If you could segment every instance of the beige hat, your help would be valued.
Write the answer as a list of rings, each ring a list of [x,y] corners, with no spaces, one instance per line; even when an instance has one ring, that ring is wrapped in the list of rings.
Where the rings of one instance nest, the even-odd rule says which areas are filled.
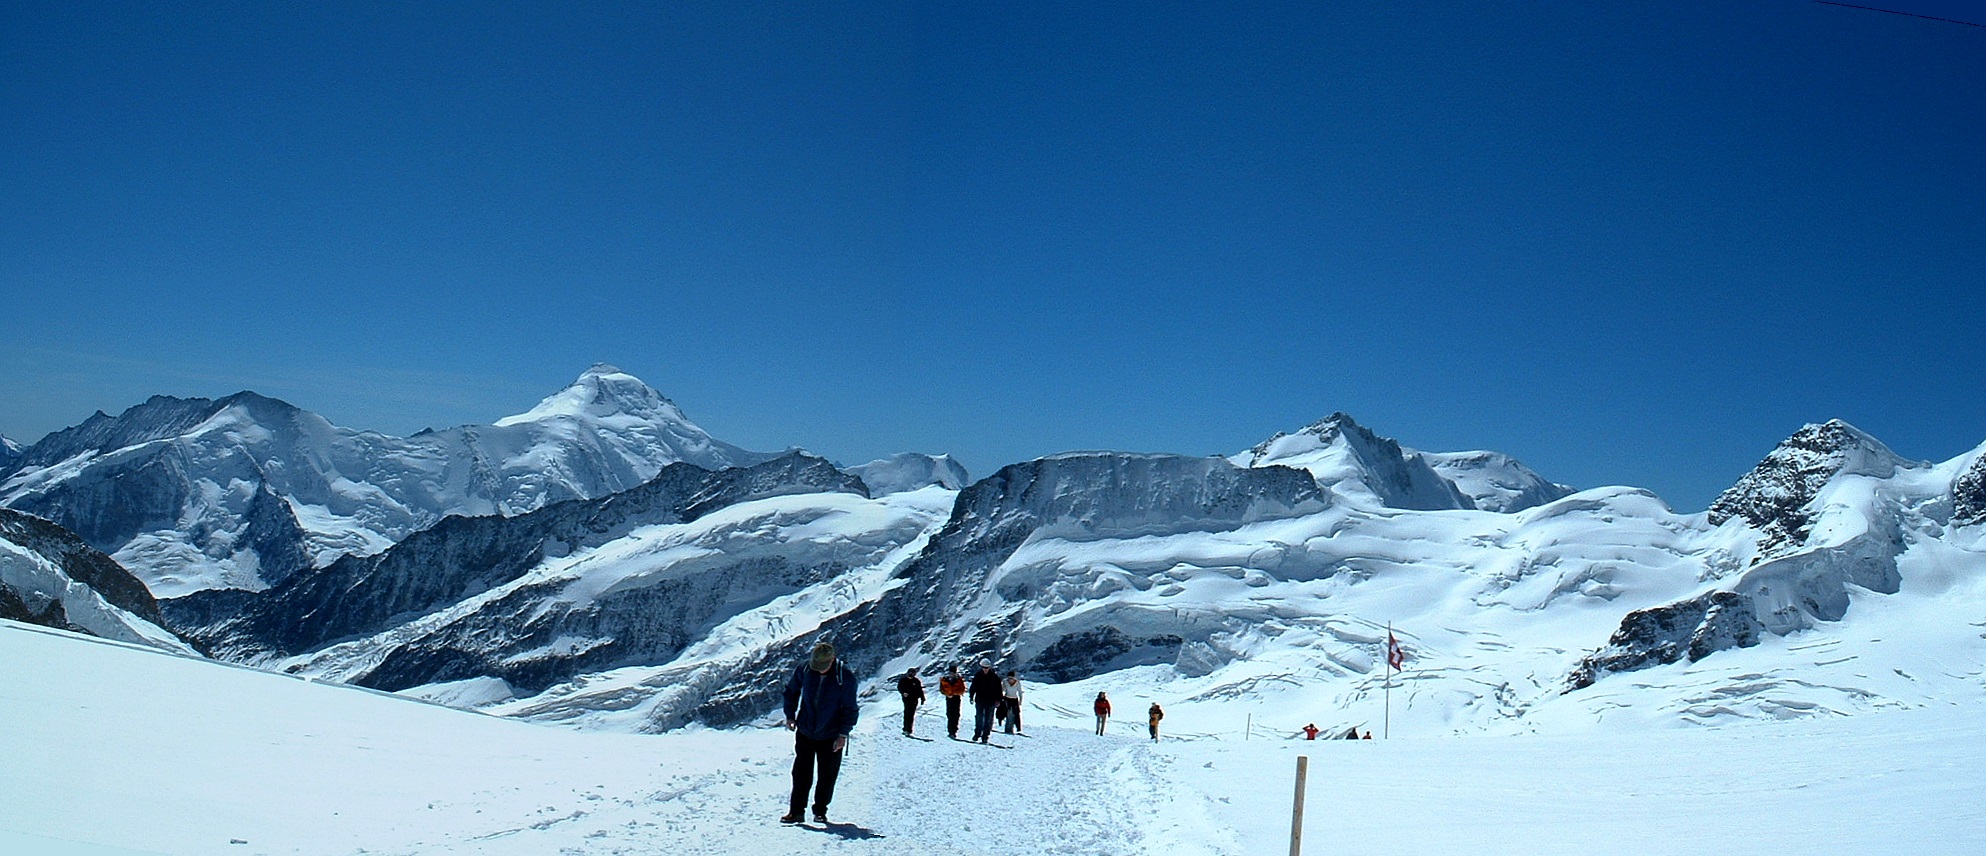
[[[815,671],[826,673],[834,663],[836,654],[834,647],[830,643],[823,642],[816,645],[813,650],[809,666]]]

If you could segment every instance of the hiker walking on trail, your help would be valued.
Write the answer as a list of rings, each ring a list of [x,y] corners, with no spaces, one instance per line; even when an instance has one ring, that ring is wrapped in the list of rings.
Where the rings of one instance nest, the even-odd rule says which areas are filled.
[[[1111,713],[1111,705],[1104,692],[1099,692],[1093,704],[1093,709],[1096,716],[1096,734],[1100,736],[1104,735],[1106,724]]]
[[[982,660],[978,671],[972,679],[969,690],[976,712],[973,741],[987,743],[993,728],[995,709],[1004,698],[999,677],[988,661]]]
[[[960,724],[962,700],[967,688],[965,679],[959,674],[957,666],[953,664],[949,669],[947,675],[940,679],[939,684],[940,693],[945,699],[948,736],[956,740]]]
[[[1021,730],[1021,711],[1024,692],[1016,672],[1010,670],[1002,687],[1008,713],[1006,720],[1006,733],[1013,734]]]
[[[1150,737],[1154,742],[1159,741],[1159,725],[1164,716],[1164,712],[1159,704],[1155,702],[1148,709],[1148,722]]]
[[[900,677],[897,683],[897,689],[902,698],[904,709],[903,731],[906,736],[913,735],[915,713],[917,708],[926,698],[924,690],[916,668],[912,666],[904,676]]]
[[[826,824],[826,811],[832,797],[846,744],[859,716],[856,678],[837,658],[833,645],[824,642],[816,645],[810,657],[796,668],[784,690],[785,727],[796,732],[796,757],[792,771],[793,786],[787,814],[780,819],[782,823],[800,823],[810,788],[813,792],[813,821]]]

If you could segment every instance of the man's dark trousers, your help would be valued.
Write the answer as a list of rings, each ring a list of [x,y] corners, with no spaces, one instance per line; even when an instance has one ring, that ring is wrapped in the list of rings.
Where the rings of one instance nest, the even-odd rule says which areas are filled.
[[[961,717],[961,698],[957,696],[945,696],[948,734],[951,738],[956,739]]]
[[[789,807],[792,814],[800,814],[806,806],[808,792],[811,785],[815,798],[813,806],[816,813],[824,813],[831,800],[843,754],[833,750],[834,738],[816,740],[796,731],[796,759],[792,770],[793,788]]]
[[[977,702],[976,707],[976,718],[973,740],[978,741],[984,741],[989,738],[994,726],[994,715],[996,703],[992,702]]]

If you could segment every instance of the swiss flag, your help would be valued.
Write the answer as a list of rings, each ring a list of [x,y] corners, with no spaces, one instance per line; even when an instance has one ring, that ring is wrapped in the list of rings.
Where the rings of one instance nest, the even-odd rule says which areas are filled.
[[[1395,670],[1401,670],[1406,654],[1389,629],[1386,655],[1389,666]]]

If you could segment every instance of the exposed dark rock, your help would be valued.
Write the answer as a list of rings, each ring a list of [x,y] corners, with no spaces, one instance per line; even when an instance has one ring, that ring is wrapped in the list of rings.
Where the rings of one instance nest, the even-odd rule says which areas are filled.
[[[1986,521],[1986,454],[1980,454],[1954,481],[1952,487],[1953,509],[1953,523],[1957,525],[1970,525]]]
[[[1081,680],[1103,672],[1140,664],[1174,662],[1186,640],[1179,635],[1167,634],[1141,638],[1131,637],[1114,626],[1107,625],[1064,636],[1049,644],[1026,667],[1030,677],[1058,683]]]
[[[1140,641],[1128,637],[1115,627],[1106,625],[1086,631],[1064,636],[1047,646],[1032,662],[1031,671],[1053,682],[1066,682],[1084,679],[1097,673],[1101,666],[1137,648]]]
[[[50,598],[43,607],[38,609],[28,603],[24,595],[5,583],[0,583],[0,619],[10,620],[58,629],[85,632],[68,622],[62,600]]]
[[[1693,662],[1720,650],[1757,645],[1763,627],[1754,613],[1751,598],[1735,592],[1719,591],[1681,602],[1635,611],[1626,616],[1605,647],[1584,659],[1568,678],[1568,691],[1588,687],[1607,673],[1629,671],[1655,665],[1668,664],[1686,659]]]

